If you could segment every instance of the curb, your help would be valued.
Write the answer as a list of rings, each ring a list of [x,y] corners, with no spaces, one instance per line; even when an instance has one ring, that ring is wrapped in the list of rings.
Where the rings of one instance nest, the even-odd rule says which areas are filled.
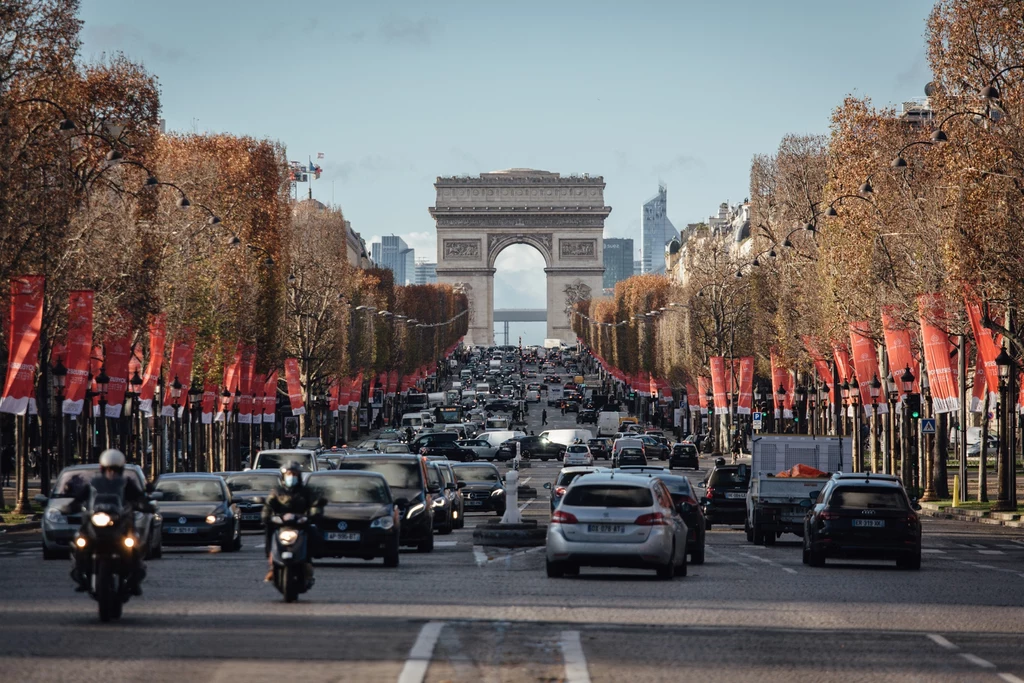
[[[35,529],[40,527],[40,521],[32,521],[18,524],[10,524],[8,525],[0,524],[0,533],[6,533],[22,531]]]
[[[1014,519],[1005,519],[985,517],[977,514],[962,514],[965,511],[949,512],[944,509],[923,508],[919,513],[921,515],[939,519],[968,522],[996,526],[1001,526],[1013,528],[1024,528],[1024,520],[1018,519],[1019,514],[1013,515]],[[971,513],[975,513],[978,511],[968,511]]]
[[[494,522],[478,526],[474,529],[473,536],[474,544],[490,546],[516,548],[521,547],[535,547],[545,545],[547,525],[540,525],[535,521],[530,520],[522,524],[506,525]]]

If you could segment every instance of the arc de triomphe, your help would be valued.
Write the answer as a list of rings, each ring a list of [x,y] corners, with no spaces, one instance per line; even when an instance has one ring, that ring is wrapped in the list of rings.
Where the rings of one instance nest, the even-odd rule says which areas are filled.
[[[438,177],[436,183],[436,204],[429,209],[437,228],[437,273],[439,282],[452,285],[468,294],[470,311],[469,329],[465,342],[472,345],[493,345],[494,263],[501,251],[512,244],[529,244],[544,256],[547,285],[547,337],[573,343],[576,335],[571,331],[568,311],[576,301],[600,295],[603,283],[603,222],[612,209],[604,204],[604,182],[602,177],[580,176],[562,177],[558,173],[516,168],[482,174],[478,177]]]

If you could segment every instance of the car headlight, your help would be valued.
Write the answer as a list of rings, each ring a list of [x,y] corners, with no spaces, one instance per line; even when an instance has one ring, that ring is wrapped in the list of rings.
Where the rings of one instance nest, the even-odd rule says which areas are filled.
[[[223,514],[219,513],[215,515],[208,515],[205,520],[207,524],[215,524],[224,522],[227,517]]]
[[[493,491],[489,494],[493,497],[494,496],[504,495],[505,493],[504,489],[497,489]]]
[[[278,532],[278,541],[283,544],[288,545],[295,543],[298,538],[298,532],[291,529],[284,529]]]
[[[47,522],[55,524],[66,524],[68,523],[66,515],[56,508],[50,508],[45,513],[44,517]]]
[[[91,515],[91,522],[94,526],[103,527],[111,526],[113,524],[113,520],[110,515],[104,512],[98,512]]]
[[[447,502],[447,497],[442,496],[435,498],[432,502],[432,506],[436,508],[444,507]]]
[[[407,519],[411,519],[415,515],[419,514],[425,510],[425,506],[424,503],[416,503],[407,510],[406,517]]]
[[[371,528],[390,529],[394,527],[394,519],[390,516],[383,516],[385,517],[380,517],[373,520],[370,525]]]

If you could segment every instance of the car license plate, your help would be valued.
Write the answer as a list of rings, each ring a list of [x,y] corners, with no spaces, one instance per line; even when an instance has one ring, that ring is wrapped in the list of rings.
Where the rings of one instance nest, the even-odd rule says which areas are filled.
[[[464,501],[465,505],[470,506],[479,506],[483,505],[483,501],[475,500],[468,500]]]
[[[261,519],[261,513],[251,513],[249,514],[242,514],[240,518],[244,521],[257,521]]]
[[[171,526],[163,530],[170,534],[195,534],[199,531],[197,527],[177,527]]]
[[[346,532],[326,532],[325,537],[327,541],[337,541],[348,542],[359,541],[361,537],[360,533]]]
[[[625,525],[599,524],[588,524],[588,531],[592,533],[625,533]]]
[[[745,493],[739,492],[726,492],[725,495],[726,499],[740,499],[745,498]]]
[[[885,525],[884,520],[870,519],[854,519],[851,524],[855,527],[869,527],[873,528],[882,527]]]

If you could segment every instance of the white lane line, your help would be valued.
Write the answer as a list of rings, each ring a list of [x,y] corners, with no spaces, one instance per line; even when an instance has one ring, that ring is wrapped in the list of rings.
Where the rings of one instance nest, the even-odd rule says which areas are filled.
[[[1007,683],[1024,683],[1024,679],[1022,679],[1013,674],[1009,673],[998,673],[997,676],[1001,679]]]
[[[537,499],[531,499],[520,505],[518,509],[521,513],[528,506],[532,503]]]
[[[519,483],[520,487],[526,485],[532,479],[532,475],[531,477],[527,477]]]
[[[946,554],[946,551],[937,549],[922,549],[921,553],[926,554]]]
[[[978,550],[977,553],[985,555],[1001,555],[1006,554],[1001,550]]]
[[[799,573],[795,570],[791,568],[786,567],[782,567],[783,571],[784,571],[791,574],[796,574]]]
[[[437,547],[452,547],[457,545],[458,541],[435,541],[434,544]]]
[[[927,634],[927,637],[935,643],[944,648],[948,650],[955,650],[959,649],[958,646],[949,641],[949,640],[938,634]]]
[[[995,665],[987,660],[969,653],[959,653],[962,658],[982,668],[995,668]]]
[[[562,650],[565,668],[565,683],[591,683],[585,656],[583,652],[579,631],[562,631],[560,645]]]
[[[425,678],[438,638],[446,622],[433,621],[427,623],[422,627],[405,663],[402,671],[398,679],[398,683],[421,683]]]

